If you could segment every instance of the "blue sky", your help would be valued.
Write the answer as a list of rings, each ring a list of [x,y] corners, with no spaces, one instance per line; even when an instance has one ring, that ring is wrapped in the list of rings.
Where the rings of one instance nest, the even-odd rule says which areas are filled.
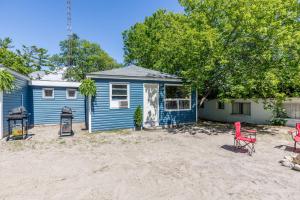
[[[149,16],[158,9],[161,8],[177,12],[183,11],[177,0],[72,0],[72,22],[73,32],[78,34],[80,37],[97,43],[114,58],[119,62],[123,62],[123,49],[122,32],[138,22],[143,21],[146,16]],[[29,45],[36,45],[48,49],[50,54],[59,52],[59,41],[65,39],[67,34],[66,25],[66,0],[0,0],[0,38],[8,37],[12,38],[16,48],[19,48],[22,44]]]

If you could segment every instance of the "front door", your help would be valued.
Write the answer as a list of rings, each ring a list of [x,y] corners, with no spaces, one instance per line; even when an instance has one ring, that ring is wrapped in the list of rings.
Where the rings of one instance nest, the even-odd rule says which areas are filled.
[[[159,124],[159,84],[144,84],[144,106],[143,113],[144,127],[151,127],[158,126]]]

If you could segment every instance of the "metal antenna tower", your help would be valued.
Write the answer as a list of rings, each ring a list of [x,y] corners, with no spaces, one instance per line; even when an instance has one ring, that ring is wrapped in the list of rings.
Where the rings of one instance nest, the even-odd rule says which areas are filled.
[[[67,62],[68,67],[71,67],[73,65],[72,54],[72,15],[71,10],[72,12],[71,7],[71,0],[67,0],[67,24],[68,40],[68,64]]]

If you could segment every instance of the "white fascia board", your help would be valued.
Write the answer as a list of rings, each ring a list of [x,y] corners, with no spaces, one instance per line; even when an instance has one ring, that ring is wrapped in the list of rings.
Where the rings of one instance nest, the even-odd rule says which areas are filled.
[[[160,78],[144,77],[138,77],[122,76],[109,76],[97,75],[93,75],[89,74],[85,76],[88,78],[92,78],[103,79],[110,79],[127,80],[148,80],[155,81],[172,82],[182,82],[182,80],[178,78],[179,79],[175,78]]]
[[[29,85],[36,86],[44,86],[49,87],[47,86],[54,87],[71,87],[78,88],[80,86],[80,82],[75,82],[59,81],[46,81],[36,80],[32,80],[29,84]]]
[[[0,68],[2,71],[2,69],[6,70],[10,73],[15,76],[24,79],[22,80],[26,80],[29,81],[30,79],[30,78],[13,70],[10,69],[0,64]]]

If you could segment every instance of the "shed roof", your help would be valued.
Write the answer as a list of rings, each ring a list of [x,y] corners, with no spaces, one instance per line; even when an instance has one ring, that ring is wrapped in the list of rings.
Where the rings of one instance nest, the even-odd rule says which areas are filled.
[[[155,70],[148,69],[141,67],[133,65],[128,66],[104,71],[95,72],[87,74],[87,77],[107,79],[111,78],[114,79],[126,79],[145,80],[158,80],[169,81],[173,81],[177,82],[182,80],[178,77],[178,76],[160,72]]]

